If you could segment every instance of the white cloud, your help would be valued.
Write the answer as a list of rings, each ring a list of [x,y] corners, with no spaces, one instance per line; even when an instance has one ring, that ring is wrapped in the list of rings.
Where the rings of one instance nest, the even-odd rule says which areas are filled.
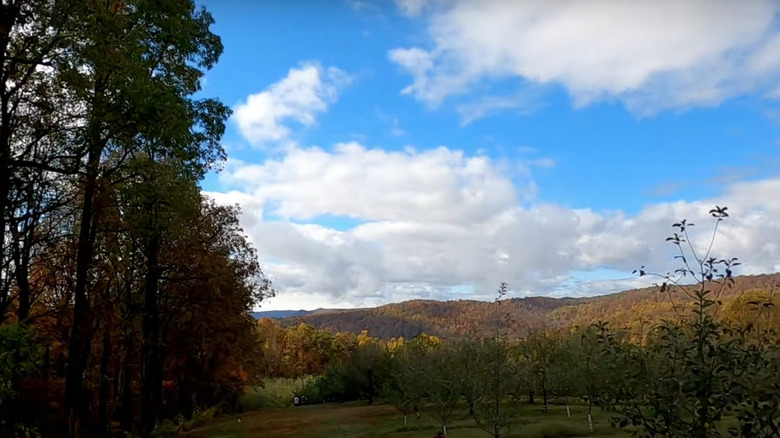
[[[698,224],[695,242],[700,252],[709,242],[707,212],[714,204],[728,205],[733,216],[724,223],[714,249],[717,256],[739,257],[746,263],[742,273],[780,271],[780,248],[772,243],[780,240],[780,179],[731,184],[717,199],[651,205],[636,214],[577,210],[533,201],[534,185],[528,170],[509,175],[506,170],[517,166],[503,166],[482,156],[471,156],[443,147],[425,152],[391,152],[350,143],[336,145],[332,151],[314,148],[288,150],[284,156],[256,165],[232,162],[221,179],[232,191],[211,194],[220,202],[241,204],[244,210],[243,225],[260,251],[262,262],[282,294],[268,305],[273,308],[343,307],[373,305],[415,298],[454,298],[452,287],[473,286],[472,298],[491,295],[500,281],[508,281],[516,292],[592,294],[639,283],[632,279],[573,281],[573,273],[605,269],[626,273],[643,264],[663,273],[673,267],[672,247],[663,240],[672,230],[669,224],[685,217]],[[341,227],[318,225],[318,216],[351,217],[349,224]],[[283,218],[269,221],[270,212]],[[524,183],[514,185],[519,176]]]
[[[396,4],[401,11],[406,15],[411,16],[415,16],[419,15],[431,0],[395,0]]]
[[[385,16],[382,7],[378,6],[381,4],[372,0],[345,0],[346,6],[356,12],[362,14],[366,17],[381,20],[385,20]],[[364,30],[362,35],[367,36],[371,35],[371,31],[368,30]]]
[[[351,76],[336,67],[326,68],[317,63],[305,63],[299,67],[290,69],[286,77],[271,85],[263,91],[252,95],[235,107],[233,117],[242,135],[254,145],[262,145],[272,142],[277,142],[288,139],[291,131],[286,123],[295,122],[304,126],[313,126],[316,122],[316,117],[327,110],[330,105],[336,102],[342,89],[352,81]]]
[[[453,0],[441,3],[425,17],[430,44],[426,47],[397,48],[389,52],[389,58],[412,76],[413,82],[402,91],[435,106],[448,97],[471,92],[481,81],[515,77],[532,83],[561,85],[569,92],[578,107],[598,100],[619,100],[637,114],[648,114],[664,109],[714,105],[734,96],[755,92],[771,96],[780,87],[780,32],[776,18],[780,3],[774,0],[633,0],[531,0],[516,2],[504,0]],[[400,2],[401,11],[412,15],[421,11],[423,2]]]
[[[516,203],[519,195],[513,183],[495,170],[486,157],[467,157],[461,152],[442,147],[422,152],[407,151],[389,152],[379,149],[368,149],[355,142],[336,144],[332,153],[319,148],[295,148],[281,158],[267,161],[260,165],[228,164],[228,171],[220,176],[223,182],[250,190],[256,201],[262,204],[270,200],[279,202],[277,213],[283,217],[307,220],[323,214],[353,217],[376,221],[415,220],[445,222],[451,220],[464,220],[478,221],[492,214],[491,210]],[[457,219],[450,218],[457,210]]]
[[[504,96],[498,95],[494,95],[482,97],[474,101],[462,104],[457,107],[457,111],[460,117],[461,122],[461,126],[465,126],[478,119],[500,112],[508,110],[515,110],[520,113],[527,114],[537,110],[543,106],[540,92],[537,90],[526,89],[518,93]]]

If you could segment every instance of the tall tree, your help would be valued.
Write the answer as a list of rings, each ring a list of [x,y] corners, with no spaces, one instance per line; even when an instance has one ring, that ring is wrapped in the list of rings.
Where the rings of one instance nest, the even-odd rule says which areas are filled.
[[[142,354],[143,368],[141,432],[143,437],[151,434],[161,407],[164,353],[162,349],[162,336],[160,300],[160,282],[167,273],[165,263],[161,258],[166,247],[184,240],[190,231],[188,227],[197,216],[201,205],[198,189],[191,180],[176,175],[175,169],[146,158],[134,161],[135,182],[129,184],[125,195],[126,219],[129,224],[134,243],[145,263],[143,267],[142,304]]]
[[[73,172],[59,160],[64,154],[61,141],[70,126],[69,107],[53,72],[54,66],[60,64],[66,56],[65,47],[72,42],[72,32],[65,20],[67,4],[51,0],[10,0],[0,3],[0,322],[4,318],[12,299],[9,295],[12,286],[24,273],[17,273],[17,267],[23,270],[27,268],[23,260],[30,241],[28,234],[38,217],[41,204],[36,202],[33,212],[22,212],[21,217],[13,217],[31,198],[25,187],[50,179],[50,172],[69,173]],[[26,286],[22,284],[20,309],[24,320],[28,309]],[[22,248],[14,247],[13,238],[16,244],[23,241]]]
[[[69,20],[77,20],[81,30],[76,42],[69,49],[68,63],[56,66],[61,81],[74,97],[72,104],[83,109],[73,136],[73,151],[85,157],[79,170],[82,193],[79,220],[72,331],[70,337],[66,391],[66,403],[72,426],[70,435],[79,436],[79,419],[83,416],[82,381],[91,342],[91,312],[88,292],[95,245],[96,223],[101,211],[95,204],[100,178],[112,179],[128,158],[142,154],[155,161],[164,161],[197,178],[224,154],[219,144],[229,110],[216,100],[194,100],[193,96],[200,88],[200,78],[217,60],[222,50],[220,40],[208,30],[213,20],[205,10],[198,10],[191,1],[151,1],[107,2],[92,0],[74,4],[68,15]]]

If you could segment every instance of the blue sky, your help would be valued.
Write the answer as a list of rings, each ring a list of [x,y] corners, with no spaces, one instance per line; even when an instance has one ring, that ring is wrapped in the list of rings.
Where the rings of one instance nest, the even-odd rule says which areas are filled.
[[[218,65],[207,74],[203,94],[218,97],[235,110],[224,139],[230,158],[223,173],[209,175],[202,188],[220,201],[242,204],[244,224],[280,294],[262,308],[354,307],[415,298],[488,298],[500,281],[509,281],[515,294],[580,295],[603,293],[640,284],[626,273],[647,261],[667,266],[662,243],[668,224],[684,215],[703,218],[711,201],[729,202],[740,214],[722,250],[745,251],[755,273],[777,269],[780,252],[767,244],[767,231],[780,238],[772,196],[780,164],[780,40],[777,1],[624,2],[573,0],[558,3],[450,0],[244,2],[223,0],[203,2],[217,20],[213,28],[226,48]]]

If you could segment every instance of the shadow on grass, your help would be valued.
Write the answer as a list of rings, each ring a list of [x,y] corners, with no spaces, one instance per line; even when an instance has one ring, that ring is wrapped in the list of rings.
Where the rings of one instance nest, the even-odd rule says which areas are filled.
[[[390,405],[369,405],[357,403],[315,405],[292,408],[272,408],[244,414],[239,424],[236,417],[226,418],[187,435],[192,438],[233,438],[256,437],[281,438],[302,436],[320,438],[340,437],[347,438],[385,437],[430,438],[440,428],[431,418],[424,415],[419,419],[409,416],[407,426],[403,425],[403,417]],[[571,418],[567,417],[565,406],[550,406],[550,413],[542,413],[539,405],[525,405],[520,410],[517,422],[502,435],[506,437],[544,438],[589,436],[596,437],[629,437],[628,433],[612,427],[609,423],[609,414],[601,411],[594,411],[594,432],[590,433],[587,423],[586,407],[571,405]],[[464,412],[460,419],[448,426],[448,438],[484,438],[490,436],[474,425]]]

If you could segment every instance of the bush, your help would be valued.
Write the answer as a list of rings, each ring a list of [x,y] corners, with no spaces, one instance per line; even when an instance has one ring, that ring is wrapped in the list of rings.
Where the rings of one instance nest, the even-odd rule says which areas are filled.
[[[293,405],[293,397],[297,394],[296,386],[306,386],[308,380],[314,380],[312,378],[301,380],[278,378],[276,379],[269,379],[263,382],[263,386],[251,388],[239,396],[238,404],[240,409],[247,411],[255,410],[263,408],[274,408],[287,407]]]
[[[16,424],[16,436],[20,438],[41,438],[42,436],[39,431],[35,428],[31,426],[27,426],[22,424]]]
[[[169,419],[165,419],[162,423],[153,430],[150,436],[152,438],[171,438],[175,437],[181,433],[182,429],[182,425],[178,424],[173,421]]]
[[[190,430],[203,425],[207,423],[212,420],[218,416],[220,412],[216,406],[215,406],[202,411],[194,411],[192,418],[188,421],[183,421],[181,424],[184,431]]]
[[[18,382],[24,376],[34,373],[39,367],[43,351],[40,345],[36,344],[33,339],[33,330],[22,324],[13,324],[0,327],[0,400],[14,399],[14,381]]]

